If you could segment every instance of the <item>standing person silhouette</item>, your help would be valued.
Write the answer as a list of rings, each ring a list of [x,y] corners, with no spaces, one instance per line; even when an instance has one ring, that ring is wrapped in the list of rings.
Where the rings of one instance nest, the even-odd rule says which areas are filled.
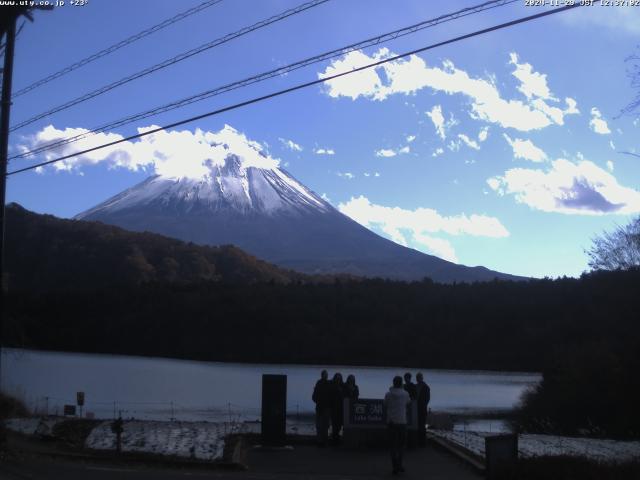
[[[404,389],[409,395],[411,399],[411,400],[415,400],[417,397],[417,389],[416,384],[411,381],[412,377],[412,375],[409,371],[404,374]]]
[[[351,400],[357,400],[359,397],[359,388],[356,383],[355,376],[351,374],[348,376],[344,385],[344,389],[345,397]]]
[[[331,418],[331,413],[332,401],[331,392],[332,386],[328,379],[328,372],[322,369],[321,378],[317,381],[313,392],[312,399],[316,405],[316,430],[318,445],[322,447],[326,446],[328,439],[328,431]]]
[[[418,435],[417,442],[419,446],[426,446],[426,424],[428,412],[428,405],[430,401],[430,387],[424,380],[423,374],[420,372],[416,374],[417,400],[417,408],[418,430]]]
[[[344,421],[344,404],[345,392],[343,379],[341,373],[335,373],[331,383],[331,413],[332,435],[332,439],[335,444],[339,443],[340,437],[340,431],[342,428]]]
[[[403,389],[402,382],[402,377],[396,376],[393,380],[393,385],[386,394],[384,400],[384,405],[386,413],[390,452],[392,465],[392,471],[394,475],[405,471],[402,463],[403,457],[403,452],[406,438],[407,418],[407,407],[411,402],[409,394]]]
[[[411,381],[413,375],[409,372],[404,373],[404,389],[409,395],[412,401],[415,401],[417,398],[417,388],[416,384]],[[408,447],[413,448],[417,445],[417,432],[412,429],[407,432],[408,442]],[[415,421],[417,419],[411,419]]]

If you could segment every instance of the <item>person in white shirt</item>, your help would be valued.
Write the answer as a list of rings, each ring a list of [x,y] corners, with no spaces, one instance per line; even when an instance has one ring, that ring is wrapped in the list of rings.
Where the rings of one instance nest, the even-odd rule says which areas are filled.
[[[407,424],[407,406],[411,403],[411,399],[409,395],[403,388],[402,381],[402,377],[396,376],[393,380],[393,385],[386,394],[384,399],[384,403],[388,428],[389,440],[393,474],[397,474],[405,471],[402,464],[404,445],[405,445]]]

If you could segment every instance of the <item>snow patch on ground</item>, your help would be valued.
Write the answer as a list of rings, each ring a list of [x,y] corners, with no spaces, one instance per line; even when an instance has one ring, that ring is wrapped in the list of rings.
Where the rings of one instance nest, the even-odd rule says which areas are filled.
[[[598,461],[609,462],[618,462],[640,459],[640,441],[621,441],[602,439],[567,437],[548,435],[520,434],[518,440],[518,449],[520,457],[551,456],[566,455],[583,457]],[[429,431],[438,437],[459,445],[480,456],[485,457],[485,438],[491,434],[484,432],[470,432],[434,430]]]
[[[232,433],[238,433],[243,431],[242,424],[198,422],[173,422],[151,421],[125,421],[123,425],[124,430],[122,434],[122,452],[141,452],[162,455],[185,457],[201,460],[212,461],[222,459],[225,435]],[[111,421],[106,421],[93,429],[86,441],[86,447],[99,450],[114,450],[116,446],[116,435],[111,431]]]

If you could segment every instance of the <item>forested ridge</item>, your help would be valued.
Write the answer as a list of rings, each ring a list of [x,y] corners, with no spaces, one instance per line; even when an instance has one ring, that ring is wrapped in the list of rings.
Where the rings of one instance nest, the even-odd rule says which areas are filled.
[[[53,216],[33,213],[16,204],[9,204],[6,209],[7,228],[6,233],[6,267],[10,290],[49,291],[89,290],[115,286],[133,286],[151,282],[185,283],[206,281],[248,284],[267,281],[282,283],[309,279],[305,275],[278,267],[258,259],[231,245],[217,247],[197,245],[151,233],[130,232],[120,228],[102,223],[61,219]]]
[[[133,287],[61,292],[11,292],[7,307],[8,340],[15,346],[76,351],[90,351],[227,361],[407,365],[422,367],[543,371],[560,352],[589,343],[607,344],[616,349],[640,349],[640,327],[637,317],[637,299],[640,271],[594,273],[578,279],[541,280],[447,285],[425,281],[408,284],[381,280],[338,281],[322,284],[295,283],[284,285],[273,282],[246,285],[205,282],[187,284],[155,283]]]

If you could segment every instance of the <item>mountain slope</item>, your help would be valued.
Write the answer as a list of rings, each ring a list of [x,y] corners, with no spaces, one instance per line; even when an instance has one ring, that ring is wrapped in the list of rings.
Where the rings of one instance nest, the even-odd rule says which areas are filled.
[[[479,267],[465,267],[401,246],[374,233],[347,217],[279,167],[246,166],[240,157],[230,153],[222,165],[210,166],[210,175],[200,178],[154,176],[75,217],[77,219],[100,221],[134,231],[148,231],[204,245],[233,244],[258,257],[283,267],[311,274],[347,273],[362,276],[409,280],[417,280],[427,277],[444,282],[490,280],[494,278],[513,279],[519,278]]]
[[[195,245],[164,237],[157,234],[128,232],[120,228],[99,223],[59,219],[50,215],[41,215],[28,211],[16,204],[9,204],[6,209],[7,226],[6,245],[6,261],[10,290],[70,290],[135,285],[152,282],[173,282],[184,283],[204,281],[245,284],[273,281],[277,283],[286,283],[306,279],[303,275],[276,267],[254,257],[233,246],[216,247]]]

